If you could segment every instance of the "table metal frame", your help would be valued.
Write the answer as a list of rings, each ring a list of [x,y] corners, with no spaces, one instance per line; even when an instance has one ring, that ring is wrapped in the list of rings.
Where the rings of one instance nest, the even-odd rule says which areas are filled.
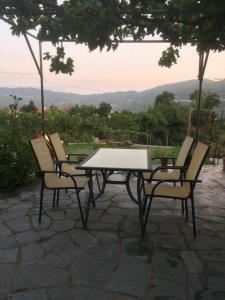
[[[100,148],[89,156],[76,167],[76,168],[85,170],[92,180],[92,170],[101,171],[103,178],[103,183],[99,193],[95,198],[96,199],[102,195],[105,190],[106,184],[119,184],[125,185],[129,196],[130,196],[131,200],[137,204],[139,209],[139,216],[142,235],[144,235],[144,217],[146,209],[146,199],[141,196],[142,192],[144,179],[143,176],[143,172],[152,172],[152,166],[150,149],[143,149],[146,156],[146,163],[143,164],[133,163],[129,166],[127,166],[127,162],[122,162],[120,166],[117,165],[119,158],[117,161],[115,158],[115,167],[107,165],[107,162],[103,163],[98,163],[88,164],[97,155],[99,155],[99,151],[107,148]],[[137,174],[137,200],[134,196],[130,188],[130,180],[132,173]],[[110,180],[110,176],[117,171],[121,171],[126,173],[125,180]],[[110,153],[119,153],[122,149],[112,148]],[[129,150],[127,153],[132,155],[136,149],[124,149],[125,150]],[[138,159],[138,156],[134,156],[133,159]],[[93,182],[91,182],[91,186],[93,189]],[[95,206],[95,201],[92,205]]]

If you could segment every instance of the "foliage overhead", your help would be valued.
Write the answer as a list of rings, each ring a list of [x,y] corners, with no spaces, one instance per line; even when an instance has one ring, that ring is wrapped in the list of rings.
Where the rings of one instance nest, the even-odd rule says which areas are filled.
[[[74,41],[75,43],[87,45],[91,51],[97,48],[101,50],[105,48],[108,50],[117,48],[121,40],[127,38],[139,41],[145,38],[156,36],[168,41],[171,45],[162,54],[159,64],[168,67],[177,62],[179,55],[179,49],[188,43],[196,47],[198,52],[210,50],[217,51],[223,51],[225,47],[225,0],[219,0],[215,1],[207,0],[113,0],[109,1],[105,0],[66,0],[61,4],[57,4],[57,0],[1,0],[0,5],[0,17],[11,24],[12,33],[19,36],[29,30],[35,30],[37,34],[38,39],[51,41],[53,45],[57,45],[57,52],[54,57],[47,52],[45,59],[52,59],[51,71],[67,73],[71,74],[74,69],[72,58],[65,59],[65,55],[63,47],[62,41]]]

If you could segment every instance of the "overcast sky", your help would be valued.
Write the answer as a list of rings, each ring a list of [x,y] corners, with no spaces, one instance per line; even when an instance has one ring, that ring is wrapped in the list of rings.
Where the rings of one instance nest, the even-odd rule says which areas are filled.
[[[48,71],[49,66],[47,62],[44,62],[44,84],[46,89],[60,90],[67,92],[74,92],[84,94],[111,92],[109,91],[142,90],[149,89],[159,85],[197,78],[198,68],[198,57],[196,53],[195,48],[188,46],[182,49],[180,58],[177,64],[169,69],[158,66],[158,61],[162,52],[167,46],[167,44],[120,44],[118,49],[113,52],[100,51],[98,50],[90,52],[86,46],[69,43],[65,45],[67,55],[71,56],[74,60],[75,66],[75,71],[73,75],[56,75]],[[8,25],[0,20],[0,39],[1,43],[0,52],[0,86],[8,86],[39,87],[39,77],[35,66],[25,41],[23,37],[19,37],[12,36]],[[225,78],[225,52],[221,53],[213,53],[210,55],[205,77],[213,80]],[[54,53],[54,50],[50,43],[44,43],[43,48],[43,52],[49,51]],[[38,55],[38,44],[36,41],[31,39],[32,45]]]

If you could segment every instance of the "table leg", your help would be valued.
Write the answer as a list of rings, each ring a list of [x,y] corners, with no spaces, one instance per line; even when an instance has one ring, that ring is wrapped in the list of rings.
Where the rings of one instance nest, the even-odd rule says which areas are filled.
[[[99,190],[99,193],[95,196],[95,200],[97,199],[104,193],[106,185],[107,179],[107,171],[105,170],[101,170],[103,181],[102,186]]]
[[[139,216],[140,223],[142,235],[143,237],[145,232],[144,217],[145,209],[143,209],[142,197],[141,196],[142,192],[143,176],[142,172],[140,172],[138,173],[137,186],[137,194],[138,200]]]
[[[127,174],[125,183],[127,190],[129,197],[130,195],[131,200],[137,204],[138,204],[138,200],[136,199],[135,198],[133,195],[132,191],[131,193],[130,184],[130,180],[132,172],[130,170]]]
[[[89,176],[89,183],[88,181],[89,191],[89,200],[87,201],[92,202],[93,207],[95,207],[95,199],[93,189],[93,181],[92,170],[86,170],[86,174],[88,178]]]

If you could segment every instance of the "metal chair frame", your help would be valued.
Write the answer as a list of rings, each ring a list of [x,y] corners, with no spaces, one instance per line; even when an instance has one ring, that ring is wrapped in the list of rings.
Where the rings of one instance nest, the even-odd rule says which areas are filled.
[[[60,159],[58,152],[56,149],[56,148],[51,137],[51,135],[48,135],[48,139],[51,146],[51,148],[53,151],[54,155],[56,159],[56,163],[60,171],[62,168],[62,164],[69,164],[67,165],[74,163],[78,163],[79,161],[74,160],[70,160],[70,156],[75,155],[80,155],[88,157],[87,156],[89,155],[85,154],[71,153],[68,154],[64,153],[66,158],[67,154],[69,159],[65,160]],[[90,174],[86,172],[86,174],[71,174],[69,175],[76,176],[90,176]],[[98,175],[96,171],[96,178],[99,191],[101,190]],[[64,151],[63,145],[62,147],[63,151]],[[57,134],[59,133],[55,133],[55,134],[59,135]],[[60,140],[59,136],[58,136],[59,140]],[[75,166],[74,169],[75,171]],[[94,205],[94,202],[93,203]]]
[[[184,200],[186,208],[186,220],[188,217],[188,213],[187,200],[190,199],[191,201],[192,218],[193,230],[193,236],[196,237],[196,222],[195,217],[194,194],[194,190],[196,183],[202,182],[198,178],[198,177],[204,162],[210,150],[210,146],[208,146],[207,150],[201,159],[201,163],[197,171],[193,180],[183,178],[179,179],[173,179],[157,180],[157,182],[154,186],[152,190],[150,195],[146,194],[143,174],[139,173],[137,186],[139,198],[138,196],[139,216],[142,234],[144,236],[148,220],[152,202],[153,198],[167,198],[174,199],[174,196],[168,196],[157,194],[155,194],[156,189],[160,184],[165,183],[173,183],[174,185],[177,183],[184,184],[185,182],[190,183],[190,194],[186,197],[176,197],[176,199]],[[170,167],[159,167],[151,173],[152,178],[156,172],[161,169],[177,169],[181,170],[184,167],[172,166]],[[142,189],[144,192],[144,196],[142,199],[141,195]]]
[[[84,213],[81,204],[80,197],[79,193],[84,189],[84,187],[80,188],[77,185],[77,183],[74,177],[69,174],[65,172],[62,172],[58,170],[52,171],[54,170],[42,170],[32,144],[32,141],[30,141],[31,148],[33,152],[35,159],[39,169],[37,171],[41,176],[40,200],[39,211],[39,223],[41,223],[43,207],[43,202],[44,190],[45,188],[51,190],[53,190],[54,194],[53,201],[53,208],[55,205],[55,194],[57,191],[57,203],[58,201],[59,195],[59,191],[62,189],[70,189],[75,191],[77,199],[83,227],[85,229],[87,228],[87,224],[89,213],[90,206],[90,202],[94,199],[93,195],[92,178],[89,178],[88,185],[89,189],[89,193],[86,210],[86,214],[84,217]],[[47,174],[55,174],[59,176],[64,176],[71,179],[74,184],[74,187],[70,187],[66,185],[65,186],[55,187],[48,187],[45,182],[45,175]],[[50,152],[48,148],[49,154]]]

